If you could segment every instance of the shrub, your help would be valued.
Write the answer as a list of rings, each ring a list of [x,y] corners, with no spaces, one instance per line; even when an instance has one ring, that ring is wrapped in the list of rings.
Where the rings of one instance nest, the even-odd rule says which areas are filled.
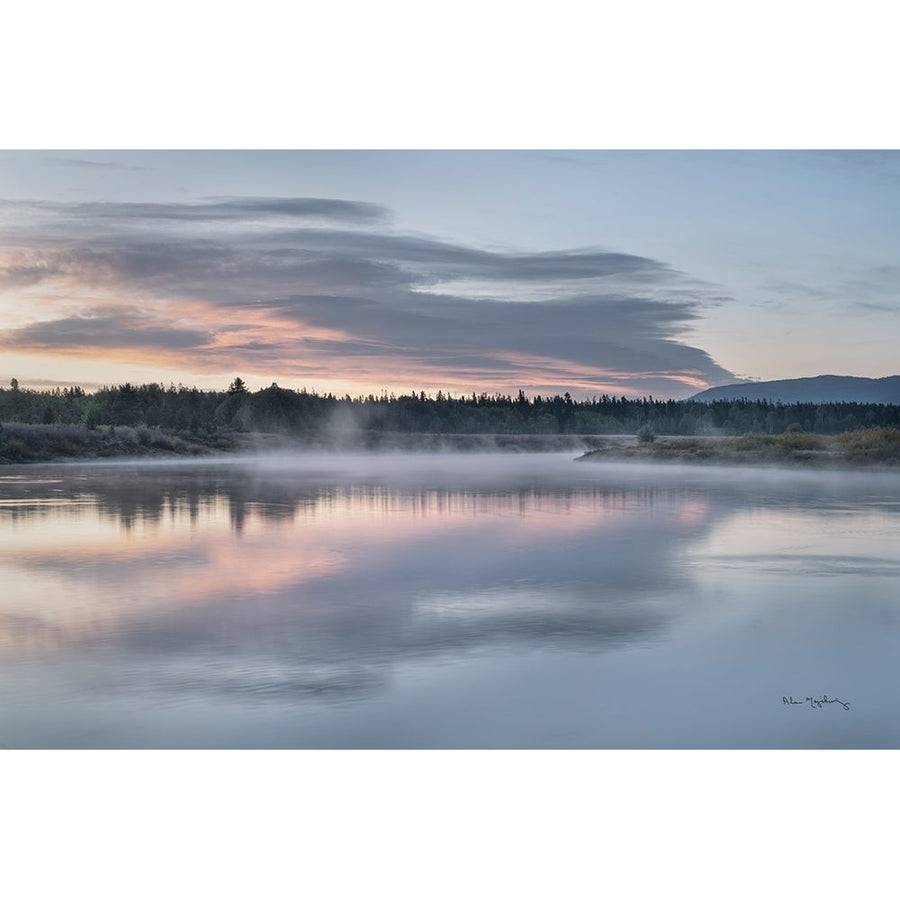
[[[640,443],[651,443],[656,440],[657,436],[653,429],[648,425],[646,424],[641,426],[637,432],[637,438]]]
[[[900,429],[895,429],[884,427],[875,427],[846,432],[837,436],[836,441],[843,448],[849,450],[859,450],[889,448],[900,448]]]
[[[748,433],[736,438],[733,438],[731,442],[732,448],[737,451],[752,451],[777,446],[779,440],[775,436],[756,433]]]
[[[900,429],[881,427],[875,427],[843,433],[835,439],[836,444],[843,450],[849,459],[868,461],[882,461],[886,462],[900,460]]]
[[[804,432],[790,432],[781,436],[781,445],[792,450],[816,450],[823,449],[825,444],[824,440],[820,436]]]
[[[175,447],[174,439],[163,433],[159,429],[155,429],[152,435],[151,446],[154,448],[164,450],[173,450]]]

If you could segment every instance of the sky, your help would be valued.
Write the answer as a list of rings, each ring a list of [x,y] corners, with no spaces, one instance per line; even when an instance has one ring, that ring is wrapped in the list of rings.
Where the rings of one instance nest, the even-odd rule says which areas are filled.
[[[569,151],[563,150],[453,151],[87,151],[0,152],[0,384],[16,378],[23,387],[159,382],[223,389],[238,375],[253,389],[271,385],[354,395],[387,392],[506,393],[682,397],[725,383],[833,374],[881,377],[898,373],[896,338],[900,306],[900,151]]]

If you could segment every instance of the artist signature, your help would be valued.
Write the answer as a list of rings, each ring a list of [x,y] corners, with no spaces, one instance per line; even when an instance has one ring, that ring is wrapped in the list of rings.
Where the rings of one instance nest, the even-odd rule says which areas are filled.
[[[796,700],[791,696],[783,696],[782,699],[784,705],[804,705],[808,703],[811,708],[821,708],[826,704],[839,703],[845,711],[850,710],[850,704],[837,698],[830,698],[823,694],[820,698],[810,697],[806,697],[801,700]]]

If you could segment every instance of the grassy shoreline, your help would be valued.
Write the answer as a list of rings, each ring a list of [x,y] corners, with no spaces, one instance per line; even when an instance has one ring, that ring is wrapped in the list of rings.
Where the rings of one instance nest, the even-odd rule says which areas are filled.
[[[242,454],[270,453],[292,453],[308,451],[437,452],[583,452],[595,447],[601,438],[595,435],[438,434],[373,431],[323,431],[307,437],[260,432],[242,432],[225,429],[208,432],[173,431],[149,426],[108,426],[91,429],[77,425],[5,423],[0,429],[0,465],[106,459],[208,457]]]
[[[594,462],[617,461],[711,465],[774,465],[813,468],[841,468],[900,467],[900,430],[880,427],[845,432],[837,435],[821,435],[803,432],[774,435],[751,433],[740,436],[662,438],[652,441],[611,444],[586,453],[577,460]]]
[[[234,451],[237,444],[234,434],[216,433],[203,435],[184,432],[177,433],[144,426],[120,426],[89,429],[79,425],[4,423],[0,431],[0,465],[77,460],[91,460],[126,457],[164,457],[197,456]]]
[[[643,442],[630,435],[603,435],[427,434],[359,430],[351,432],[326,431],[305,437],[221,429],[210,432],[173,431],[149,426],[109,426],[91,429],[75,425],[7,423],[0,427],[0,465],[107,459],[209,457],[244,454],[316,451],[429,452],[584,452],[576,461],[620,461],[709,465],[782,465],[812,468],[839,468],[900,467],[900,429],[877,427],[827,435],[798,432],[775,435],[751,433],[740,436],[668,437]]]

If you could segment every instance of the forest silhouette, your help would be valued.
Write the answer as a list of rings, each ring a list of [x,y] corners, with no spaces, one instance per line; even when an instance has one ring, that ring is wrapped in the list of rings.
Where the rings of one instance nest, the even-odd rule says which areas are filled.
[[[578,400],[568,394],[530,397],[520,390],[516,396],[484,393],[454,396],[439,390],[434,396],[422,392],[397,395],[385,392],[354,397],[272,386],[251,392],[241,378],[235,378],[225,390],[219,391],[158,384],[105,386],[90,394],[78,386],[40,390],[22,388],[14,378],[9,388],[0,389],[0,423],[82,426],[90,430],[110,426],[147,426],[185,435],[206,435],[224,430],[304,436],[326,430],[357,430],[433,434],[592,435],[634,433],[645,426],[660,434],[682,435],[763,433],[776,435],[792,429],[825,434],[875,426],[900,427],[900,406],[845,402],[780,404],[762,400],[679,401],[604,395]]]

